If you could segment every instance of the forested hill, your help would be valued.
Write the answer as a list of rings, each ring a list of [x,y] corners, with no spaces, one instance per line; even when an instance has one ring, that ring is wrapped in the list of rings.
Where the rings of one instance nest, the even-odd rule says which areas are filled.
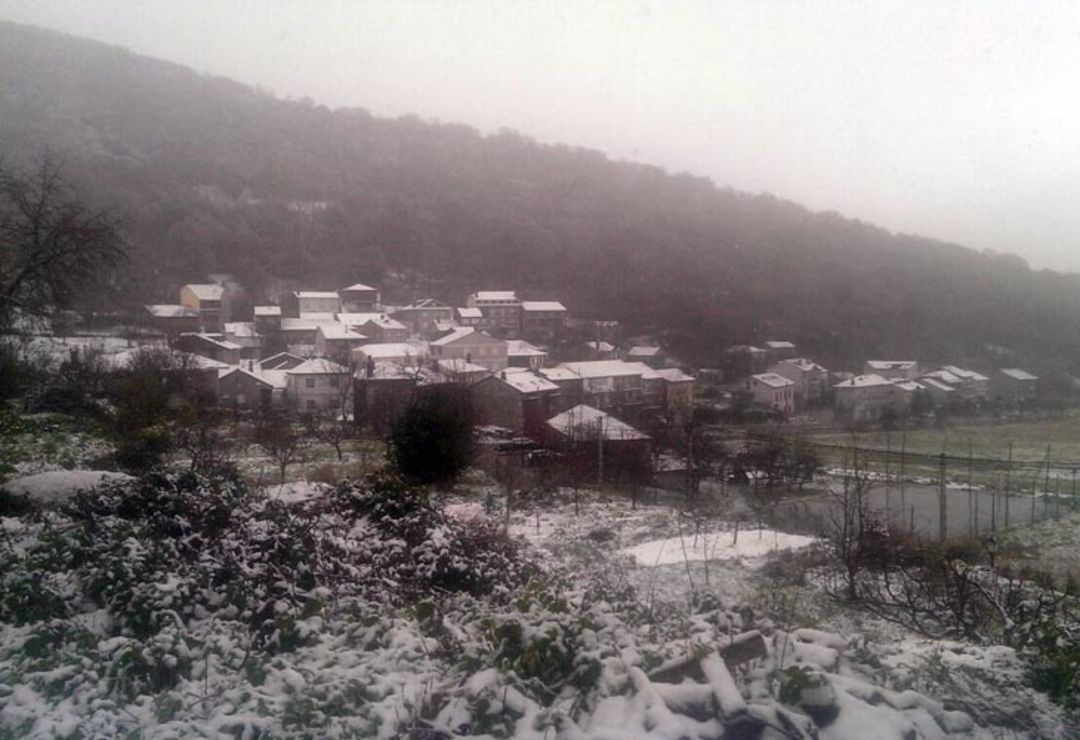
[[[453,301],[474,288],[516,287],[527,296],[558,295],[575,314],[618,318],[634,328],[658,333],[692,360],[709,364],[726,344],[786,337],[830,363],[879,355],[993,365],[989,345],[1017,352],[1009,363],[1067,367],[1080,358],[1080,277],[1032,271],[1016,256],[983,254],[956,245],[899,235],[830,213],[813,213],[792,203],[715,187],[708,179],[666,173],[656,167],[611,161],[594,151],[565,146],[545,146],[510,131],[486,137],[466,126],[426,122],[413,117],[381,120],[360,109],[332,110],[303,101],[283,101],[246,86],[93,42],[0,22],[0,156],[19,163],[47,149],[64,154],[67,171],[88,199],[122,210],[136,252],[121,297],[132,304],[174,296],[176,284],[215,271],[234,272],[258,294],[289,286],[331,287],[404,275],[407,281],[387,281],[395,299],[431,294]]]

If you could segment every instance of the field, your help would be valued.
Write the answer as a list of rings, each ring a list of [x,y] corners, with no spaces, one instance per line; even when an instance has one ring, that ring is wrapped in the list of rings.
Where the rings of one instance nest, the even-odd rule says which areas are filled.
[[[899,451],[903,445],[910,454],[939,455],[944,452],[948,456],[966,458],[970,454],[977,458],[1007,460],[1011,443],[1015,462],[1043,463],[1046,459],[1047,447],[1051,447],[1051,459],[1055,464],[1080,463],[1080,415],[1068,414],[1056,418],[1019,421],[996,424],[962,425],[893,432],[877,431],[853,433],[830,433],[811,436],[811,441],[824,444],[850,446],[854,442],[859,448]]]

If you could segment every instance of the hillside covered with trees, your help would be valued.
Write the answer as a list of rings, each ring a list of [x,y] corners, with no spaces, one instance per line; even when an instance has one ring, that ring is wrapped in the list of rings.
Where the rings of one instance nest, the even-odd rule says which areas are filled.
[[[620,319],[633,330],[655,332],[690,361],[712,365],[727,344],[789,338],[826,363],[841,363],[879,354],[974,364],[1024,364],[1036,370],[1071,370],[1080,358],[1080,276],[1031,270],[1021,258],[898,234],[832,213],[813,213],[791,202],[715,186],[709,179],[608,159],[598,152],[567,146],[549,146],[508,130],[486,136],[464,125],[375,117],[361,109],[332,110],[308,101],[282,101],[265,92],[109,46],[0,22],[0,158],[21,165],[49,150],[63,158],[66,174],[90,203],[122,213],[133,259],[109,291],[83,297],[94,308],[125,306],[170,299],[178,283],[212,272],[233,272],[260,299],[292,286],[335,288],[355,280],[382,281],[392,301],[432,295],[454,302],[476,288],[515,287],[524,295],[557,295],[577,315]]]

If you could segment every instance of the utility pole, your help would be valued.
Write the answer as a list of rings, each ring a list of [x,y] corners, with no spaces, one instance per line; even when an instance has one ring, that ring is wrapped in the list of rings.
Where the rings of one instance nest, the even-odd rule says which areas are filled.
[[[891,526],[891,478],[890,474],[891,452],[891,432],[886,432],[886,446],[885,469],[885,485],[886,523]],[[901,517],[903,512],[901,510]]]
[[[901,518],[903,517],[903,513],[906,508],[906,492],[905,488],[906,484],[905,477],[906,449],[906,429],[902,433],[901,448],[900,471],[900,486],[901,508]]]
[[[969,438],[968,480],[967,484],[968,492],[969,516],[971,523],[968,531],[972,534],[978,535],[978,499],[975,497],[973,489],[973,445]]]
[[[603,441],[604,439],[603,424],[604,416],[598,417],[597,452],[598,484],[602,486],[604,477]]]
[[[943,451],[940,456],[939,485],[939,541],[944,542],[947,537],[947,517],[946,494],[946,456]]]

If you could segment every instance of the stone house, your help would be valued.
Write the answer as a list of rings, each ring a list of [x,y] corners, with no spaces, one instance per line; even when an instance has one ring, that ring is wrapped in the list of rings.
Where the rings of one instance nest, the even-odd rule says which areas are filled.
[[[542,376],[525,369],[508,368],[475,383],[471,388],[478,422],[484,424],[490,424],[510,429],[519,434],[531,437],[539,441],[543,438],[545,421],[559,412],[560,387]]]

